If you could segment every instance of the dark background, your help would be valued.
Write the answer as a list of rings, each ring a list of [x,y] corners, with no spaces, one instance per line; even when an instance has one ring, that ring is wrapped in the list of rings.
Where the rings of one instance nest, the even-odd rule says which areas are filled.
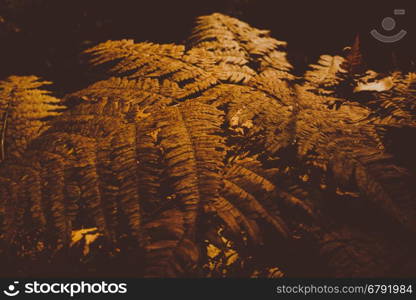
[[[132,38],[136,41],[151,41],[161,43],[182,43],[190,33],[194,20],[197,16],[216,12],[220,12],[237,17],[255,27],[271,30],[272,36],[288,42],[289,57],[297,73],[302,73],[308,64],[314,63],[320,54],[341,54],[344,47],[352,44],[355,36],[360,35],[363,55],[369,68],[383,72],[398,68],[405,71],[415,70],[416,51],[416,16],[415,1],[373,1],[369,0],[353,1],[336,0],[330,1],[267,0],[211,0],[207,1],[159,0],[133,1],[113,0],[0,0],[0,80],[10,75],[37,75],[54,82],[53,90],[59,95],[79,89],[94,79],[85,62],[85,58],[80,54],[83,50],[100,42],[112,39]],[[392,44],[383,44],[372,38],[369,33],[374,28],[385,34],[381,26],[382,19],[388,16],[395,17],[397,24],[391,35],[404,28],[409,33],[402,41]],[[393,16],[394,8],[406,8],[406,16]]]

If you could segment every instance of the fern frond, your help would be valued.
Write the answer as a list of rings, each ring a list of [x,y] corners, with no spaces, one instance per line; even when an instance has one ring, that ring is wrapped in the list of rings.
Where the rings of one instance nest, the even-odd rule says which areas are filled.
[[[117,252],[129,262],[138,261],[137,274],[149,277],[188,277],[198,275],[205,262],[209,264],[207,245],[219,245],[226,239],[227,246],[219,250],[232,249],[242,267],[248,257],[260,259],[261,270],[270,270],[261,256],[270,251],[290,268],[298,258],[316,250],[337,276],[373,275],[387,274],[397,260],[394,234],[416,232],[414,176],[396,163],[395,157],[387,152],[379,133],[380,126],[414,126],[415,75],[391,74],[393,86],[362,103],[353,97],[354,87],[362,88],[377,77],[375,73],[353,77],[361,62],[358,49],[347,58],[325,56],[306,73],[304,85],[292,84],[291,66],[286,59],[285,43],[271,38],[268,31],[256,29],[241,21],[219,14],[200,17],[190,41],[191,47],[133,42],[129,40],[105,42],[89,50],[94,65],[112,65],[111,77],[65,97],[70,108],[44,125],[43,119],[57,114],[58,100],[37,89],[42,83],[33,77],[13,78],[0,83],[0,108],[5,115],[3,130],[8,146],[19,133],[23,138],[3,163],[0,169],[0,256],[22,258],[51,263],[54,258],[82,250],[86,240],[74,244],[71,235],[92,228],[109,249],[108,257]],[[381,214],[378,223],[354,227],[356,220],[341,210],[349,205],[369,209],[367,213]],[[392,231],[384,242],[378,226],[385,222],[391,225]],[[408,241],[402,241],[407,257],[413,248]],[[369,258],[373,255],[384,263],[374,263]],[[31,130],[21,129],[18,119]]]
[[[261,169],[258,162],[248,161],[236,161],[225,170],[223,195],[244,213],[244,215],[253,220],[262,219],[272,225],[278,233],[284,237],[288,237],[289,233],[288,229],[285,223],[279,216],[279,210],[276,204],[270,197],[277,189],[275,185],[264,177],[256,173],[256,169]]]
[[[344,131],[341,133],[336,131],[331,134],[328,132],[320,135],[316,142],[317,146],[314,150],[317,154],[310,157],[310,163],[316,166],[331,170],[335,180],[342,185],[354,184],[361,192],[366,197],[387,214],[408,229],[415,230],[415,211],[412,207],[413,192],[407,187],[412,180],[412,176],[407,172],[395,164],[394,160],[390,155],[383,153],[383,149],[379,149],[376,142],[369,136],[363,136],[363,133],[353,133]]]
[[[321,100],[314,101],[318,96],[312,95],[301,88],[298,95],[302,108],[297,116],[296,127],[296,138],[299,157],[307,157],[308,163],[324,170],[330,170],[337,181],[342,185],[354,184],[365,196],[394,219],[410,230],[415,230],[415,210],[411,208],[412,191],[408,188],[404,190],[406,183],[411,181],[412,176],[396,165],[392,156],[385,153],[383,144],[373,124],[367,120],[371,112],[361,106],[345,105],[337,110],[331,110],[320,104]]]
[[[1,134],[0,141],[1,161],[8,157],[18,157],[23,153],[30,141],[41,134],[47,127],[45,119],[59,115],[58,110],[65,108],[60,104],[60,100],[49,95],[49,91],[46,91],[38,88],[51,83],[46,81],[41,81],[37,76],[11,76],[5,80],[0,82],[0,96]]]
[[[349,152],[342,151],[332,157],[332,170],[337,178],[342,182],[353,180],[361,192],[366,196],[388,215],[408,229],[415,232],[416,226],[416,211],[413,206],[414,192],[409,188],[411,183],[414,179],[406,170],[395,165],[394,159],[390,156],[364,147],[357,147]],[[345,143],[341,144],[345,147]]]
[[[173,104],[179,99],[185,97],[185,91],[179,87],[176,83],[169,80],[165,80],[160,83],[157,79],[149,78],[144,78],[135,80],[113,77],[93,84],[87,88],[67,96],[68,101],[75,97],[87,102],[98,102],[103,104],[100,112],[98,105],[76,107],[72,110],[74,114],[80,109],[92,108],[92,112],[96,114],[120,115],[118,116],[127,115],[130,119],[135,120],[135,113],[142,112],[145,114],[157,111],[165,107]],[[105,101],[100,102],[99,99],[104,99]],[[89,113],[85,111],[81,113]]]
[[[155,264],[170,266],[174,253],[188,251],[194,252],[194,242],[196,231],[196,224],[200,209],[206,204],[216,201],[220,197],[221,181],[220,175],[223,168],[223,161],[225,147],[223,138],[219,134],[222,121],[222,113],[214,107],[190,101],[164,110],[149,117],[143,127],[139,130],[138,139],[138,149],[139,157],[147,157],[147,160],[140,161],[141,169],[141,177],[146,178],[142,183],[142,189],[158,187],[158,182],[164,179],[158,177],[161,171],[153,166],[158,154],[161,155],[164,163],[166,180],[174,197],[172,205],[180,209],[183,229],[183,235],[179,238],[162,240],[156,236],[151,237],[152,242],[147,247],[149,259],[158,257],[159,262]],[[185,262],[196,266],[198,255],[190,255]],[[153,274],[153,271],[149,270],[151,276],[160,276],[177,272],[179,270],[164,270],[165,273]]]
[[[207,16],[202,16],[197,19],[197,23],[189,40],[192,47],[204,48],[213,53],[223,61],[229,64],[234,64],[243,68],[248,68],[244,65],[254,65],[256,71],[262,71],[268,68],[272,68],[281,72],[281,77],[287,77],[291,67],[286,58],[286,51],[285,53],[286,42],[276,40],[270,36],[269,31],[257,29],[250,26],[246,23],[234,18],[219,13],[215,13]]]
[[[371,117],[370,117],[375,124],[397,127],[403,127],[407,126],[412,127],[416,127],[416,81],[414,73],[402,74],[397,72],[390,75],[392,89],[383,90],[379,93],[373,93],[373,97],[367,104],[373,111]]]
[[[329,94],[329,91],[326,89],[334,88],[340,84],[344,80],[341,75],[346,73],[347,71],[342,68],[343,63],[345,63],[345,59],[343,57],[339,56],[321,55],[317,64],[311,64],[309,67],[313,70],[308,70],[304,75],[304,77],[309,84],[318,89],[320,93]]]
[[[72,230],[87,227],[96,227],[111,241],[117,241],[127,234],[136,245],[141,241],[140,217],[136,175],[137,169],[134,126],[125,124],[119,119],[112,117],[88,115],[72,115],[67,111],[63,116],[57,118],[46,132],[31,143],[21,161],[11,161],[2,171],[1,178],[9,178],[8,169],[26,170],[16,174],[16,180],[20,180],[19,187],[22,192],[22,199],[13,198],[12,190],[2,196],[3,214],[13,216],[13,221],[7,221],[3,224],[15,223],[24,216],[24,227],[41,231],[44,237],[50,241],[46,244],[54,245],[56,250],[63,247],[68,247]],[[24,205],[33,202],[30,207],[31,212],[28,216],[29,210],[18,210],[14,207],[19,201]],[[22,180],[27,174],[33,173],[32,180]],[[5,182],[5,190],[14,184]],[[10,237],[9,243],[16,243],[15,237]],[[7,201],[17,201],[11,206],[7,206]],[[26,198],[30,191],[34,196]]]
[[[262,73],[256,76],[249,82],[249,86],[230,85],[224,84],[215,87],[203,93],[201,97],[194,99],[220,107],[226,111],[226,118],[229,128],[247,143],[244,147],[249,148],[255,144],[264,146],[271,154],[292,143],[292,137],[290,131],[286,130],[291,124],[295,109],[294,94],[284,81],[272,75],[276,75],[275,71],[269,70]],[[265,76],[270,73],[270,77]]]
[[[264,93],[268,96],[274,98],[275,100],[283,105],[289,106],[293,106],[297,103],[294,100],[294,94],[289,84],[284,80],[280,77],[280,72],[272,69],[269,69],[261,72],[252,79],[248,84],[250,86]]]
[[[208,71],[214,66],[214,59],[211,54],[201,49],[191,50],[186,54],[184,46],[171,44],[161,45],[150,43],[135,43],[131,40],[123,40],[119,41],[109,41],[100,44],[86,51],[94,57],[91,59],[92,65],[98,65],[111,62],[115,65],[110,70],[110,74],[126,77],[130,79],[147,78],[166,78],[175,82],[185,90],[187,95],[193,94],[204,90],[218,82],[218,79]]]

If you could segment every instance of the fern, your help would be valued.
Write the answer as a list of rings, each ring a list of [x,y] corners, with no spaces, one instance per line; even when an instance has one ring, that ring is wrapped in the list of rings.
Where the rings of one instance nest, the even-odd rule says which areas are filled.
[[[321,55],[317,63],[309,66],[311,69],[306,72],[304,76],[305,78],[310,84],[313,87],[321,94],[327,95],[331,95],[331,88],[335,88],[339,86],[343,80],[342,75],[348,72],[341,67],[345,62],[344,58],[340,56]]]
[[[114,115],[126,115],[128,119],[135,120],[136,114],[140,113],[145,114],[157,111],[167,106],[174,104],[184,96],[184,90],[179,87],[176,83],[168,80],[159,83],[158,79],[144,78],[146,79],[129,80],[125,78],[117,78],[113,77],[93,84],[87,88],[67,96],[66,99],[68,102],[72,99],[78,99],[78,102],[95,102],[103,98],[107,99],[102,108],[103,110],[112,111]],[[97,110],[96,106],[93,106],[93,111]]]
[[[160,45],[149,43],[142,43],[136,44],[131,40],[124,40],[120,41],[110,41],[97,45],[86,52],[93,54],[92,64],[97,65],[109,62],[119,61],[109,71],[115,75],[127,75],[128,78],[133,79],[141,77],[156,78],[164,77],[182,85],[188,95],[204,90],[218,82],[218,79],[207,70],[214,65],[214,60],[209,57],[204,51],[200,50],[195,51],[194,55],[185,53],[185,47],[178,45]]]
[[[254,72],[249,68],[223,62],[210,52],[202,48],[194,48],[186,51],[184,46],[174,45],[159,45],[148,43],[142,43],[136,44],[129,40],[124,40],[120,41],[108,41],[86,51],[94,57],[90,61],[95,65],[111,62],[117,62],[110,70],[111,74],[123,76],[126,75],[127,78],[133,79],[141,77],[168,79],[178,84],[183,90],[183,97],[189,96],[207,89],[212,86],[216,85],[221,80],[227,80],[234,82],[245,81],[251,77]]]
[[[17,195],[5,192],[2,201],[2,205],[21,203],[24,205],[26,195],[30,195],[33,207],[29,212],[22,210],[10,208],[9,220],[4,220],[2,234],[10,231],[9,227],[14,223],[21,224],[24,230],[21,234],[25,233],[27,229],[40,231],[55,251],[68,246],[72,228],[96,227],[112,240],[121,236],[118,230],[127,232],[133,237],[137,237],[140,218],[138,217],[139,203],[135,200],[132,182],[134,169],[125,168],[123,163],[133,158],[132,164],[136,162],[132,152],[134,139],[134,128],[111,116],[92,114],[79,114],[68,111],[54,121],[50,128],[30,144],[22,160],[9,162],[2,171],[1,177],[18,183],[21,192]],[[6,240],[10,245],[17,241],[15,236],[6,236]],[[17,170],[12,177],[7,173],[7,168]],[[32,175],[28,180],[21,180],[29,170]],[[34,227],[27,225],[39,220]],[[2,188],[8,189],[6,180]],[[82,104],[78,108],[85,107],[91,104]]]
[[[221,112],[209,106],[190,102],[182,105],[170,108],[149,118],[140,130],[138,135],[139,145],[138,149],[140,172],[141,177],[148,179],[141,186],[143,190],[151,189],[164,180],[168,181],[171,193],[175,195],[175,207],[179,209],[183,232],[180,236],[170,240],[161,240],[158,236],[150,237],[150,244],[145,247],[149,250],[150,275],[171,274],[173,270],[181,268],[177,265],[168,267],[176,261],[170,257],[174,255],[181,255],[183,260],[190,260],[190,264],[196,265],[199,256],[197,248],[194,244],[196,236],[196,225],[199,212],[205,203],[214,202],[219,199],[220,183],[220,175],[225,148],[221,146],[223,138],[219,136],[221,121]],[[154,170],[152,165],[154,156],[157,151],[161,155],[165,166],[165,179],[153,175],[160,173],[158,169]],[[139,160],[143,156],[146,160]]]
[[[234,161],[231,167],[226,170],[225,175],[224,194],[234,200],[236,206],[247,216],[251,219],[255,219],[259,218],[269,223],[285,238],[290,234],[284,221],[280,218],[278,206],[274,203],[273,199],[268,197],[278,190],[275,185],[264,177],[266,176],[258,173],[261,168],[258,162],[247,160],[245,161]],[[252,237],[254,240],[259,237],[257,232],[257,237]],[[253,234],[256,231],[252,230]]]
[[[8,157],[19,157],[24,151],[30,140],[40,135],[47,127],[45,120],[47,118],[59,115],[58,110],[65,108],[60,104],[60,100],[49,95],[49,92],[37,88],[51,83],[50,82],[40,81],[36,76],[25,76],[21,77],[15,76],[11,76],[6,80],[0,82],[0,113],[2,117],[0,146],[1,154],[1,162]]]
[[[200,276],[213,259],[222,259],[221,267],[239,270],[250,276],[277,266],[286,274],[318,265],[336,276],[366,276],[390,274],[397,263],[398,241],[403,247],[402,259],[411,259],[412,245],[394,234],[414,233],[416,227],[415,192],[412,186],[414,174],[397,164],[394,156],[386,150],[380,126],[414,126],[414,75],[392,75],[395,86],[388,91],[376,92],[372,101],[359,101],[354,95],[375,77],[374,73],[354,75],[361,62],[356,45],[348,58],[325,56],[305,74],[303,82],[296,80],[286,59],[285,43],[272,38],[267,31],[253,28],[241,21],[218,13],[198,18],[196,27],[186,46],[138,43],[128,40],[104,42],[88,50],[94,65],[110,65],[108,78],[65,97],[69,109],[45,124],[35,123],[29,125],[41,133],[35,135],[16,127],[12,133],[7,116],[7,132],[24,138],[25,144],[15,146],[20,152],[3,161],[0,173],[0,250],[5,258],[14,257],[18,262],[30,260],[52,263],[71,252],[82,265],[97,252],[109,261],[121,261],[139,276],[154,277],[183,277]],[[29,87],[19,91],[27,79],[20,82],[15,78],[3,83],[3,111],[8,112],[7,103],[20,103],[23,96],[35,94],[42,104],[39,118],[54,116],[57,100],[36,89],[41,83],[29,79]],[[87,241],[74,242],[75,233],[85,232],[92,227],[102,248],[84,252]],[[378,215],[373,224],[357,224],[353,206],[364,215]],[[32,110],[22,106],[11,112],[19,116]],[[220,251],[214,257],[208,253],[211,244]],[[237,267],[251,262],[257,264],[258,269]],[[310,255],[315,251],[322,260],[314,262]],[[392,231],[382,237],[378,227]],[[233,263],[227,264],[230,250],[234,254]],[[33,121],[29,115],[22,119]]]
[[[295,109],[294,96],[293,92],[289,87],[286,82],[281,79],[277,71],[270,70],[259,74],[254,77],[248,82],[246,86],[234,85],[227,85],[223,84],[215,87],[205,92],[196,100],[209,103],[218,107],[222,107],[226,112],[227,125],[232,132],[230,134],[240,141],[242,143],[233,145],[242,148],[240,151],[249,151],[255,152],[259,145],[265,147],[267,151],[273,153],[284,147],[288,146],[291,142],[290,130],[286,130],[291,124]]]
[[[217,13],[211,15],[199,17],[195,28],[190,40],[191,47],[202,48],[212,52],[223,61],[230,64],[234,64],[243,68],[246,66],[253,66],[256,71],[260,72],[268,68],[272,68],[281,72],[282,76],[290,76],[287,71],[290,71],[291,67],[286,58],[285,48],[287,43],[271,38],[268,30],[261,30],[251,27],[246,23],[239,20]]]
[[[369,101],[367,105],[370,107],[374,107],[373,112],[371,116],[375,123],[385,126],[400,127],[415,127],[415,73],[403,74],[397,72],[392,74],[389,77],[392,82],[392,88],[374,94],[374,98]]]

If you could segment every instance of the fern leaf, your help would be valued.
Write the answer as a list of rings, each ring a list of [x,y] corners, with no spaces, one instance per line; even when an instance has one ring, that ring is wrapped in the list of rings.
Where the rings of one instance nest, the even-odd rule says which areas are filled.
[[[215,87],[203,93],[201,97],[194,99],[202,102],[211,103],[226,110],[226,119],[231,130],[241,135],[247,143],[246,148],[250,147],[255,143],[258,145],[263,145],[269,152],[273,153],[290,144],[292,138],[289,131],[285,130],[290,126],[294,112],[294,100],[293,95],[286,83],[278,78],[271,76],[267,79],[264,73],[253,78],[249,86],[229,85],[223,84]],[[268,71],[265,73],[274,73],[274,71]]]
[[[177,240],[156,240],[145,247],[149,250],[150,257],[164,257],[163,263],[167,266],[175,253],[188,250],[180,248],[185,247],[193,253],[195,249],[192,242],[195,238],[196,228],[196,223],[200,210],[204,204],[219,198],[220,184],[220,175],[224,153],[223,138],[218,135],[222,121],[222,113],[213,107],[195,102],[189,102],[174,107],[168,108],[150,117],[139,132],[138,139],[138,149],[140,157],[150,157],[160,153],[165,164],[167,180],[175,197],[174,202],[180,209],[183,222],[184,232],[181,238]],[[153,171],[152,160],[140,161],[143,166],[141,170],[147,186],[157,187],[157,183],[151,181],[162,180],[156,176],[160,173],[158,169]],[[190,260],[188,264],[195,265],[198,260]],[[159,147],[160,151],[153,151],[153,147]],[[172,270],[166,270],[167,274],[172,274]],[[188,258],[197,258],[197,255],[192,255]],[[151,276],[159,276],[149,271]],[[153,133],[157,130],[156,137]],[[152,142],[151,138],[157,142]]]
[[[370,137],[363,137],[362,134],[352,134],[344,131],[344,135],[339,136],[340,133],[327,134],[317,139],[317,148],[315,148],[321,162],[326,161],[325,165],[330,168],[338,182],[346,185],[353,182],[362,193],[371,201],[372,201],[383,211],[405,227],[411,230],[415,230],[415,211],[412,207],[412,199],[414,196],[411,190],[405,186],[412,180],[412,176],[400,167],[396,166],[394,161],[390,155],[383,153],[383,150],[377,147],[377,142]]]
[[[267,179],[257,174],[242,162],[234,164],[225,171],[224,193],[225,197],[230,199],[247,217],[255,220],[259,218],[263,219],[274,227],[278,233],[287,238],[289,234],[286,224],[279,216],[279,211],[276,204],[267,196],[276,191],[276,187]],[[250,162],[248,166],[252,165]]]
[[[251,27],[246,23],[234,18],[217,13],[205,16],[202,16],[197,19],[197,23],[189,40],[192,47],[198,47],[206,49],[214,53],[221,61],[238,66],[243,70],[246,65],[257,65],[256,71],[262,71],[268,68],[272,68],[279,71],[287,75],[292,66],[287,61],[285,52],[286,42],[276,40],[270,37],[268,30],[262,30]]]
[[[22,198],[21,203],[31,203],[31,217],[24,220],[26,226],[33,224],[58,247],[69,247],[70,236],[73,229],[89,227],[96,227],[111,241],[117,241],[127,234],[133,245],[141,242],[140,211],[137,188],[137,169],[134,127],[125,125],[119,119],[104,116],[100,117],[92,115],[72,115],[68,112],[54,121],[51,127],[41,136],[33,141],[28,148],[22,162],[10,162],[9,168],[16,168],[22,163],[27,171],[21,174],[32,172],[39,180],[22,181],[21,186],[22,191],[33,191],[33,196],[26,199]],[[15,208],[6,206],[4,215],[14,214]],[[6,201],[13,195],[11,190],[2,197],[2,201]],[[3,172],[1,177],[6,178],[9,176]],[[18,199],[13,198],[17,203]]]
[[[148,277],[188,277],[198,275],[201,268],[220,255],[229,269],[250,262],[247,258],[260,259],[261,270],[270,270],[262,256],[279,248],[279,262],[298,269],[306,266],[296,260],[315,250],[336,276],[390,274],[399,252],[392,235],[416,231],[414,176],[396,163],[396,159],[386,151],[379,133],[380,126],[414,126],[414,74],[391,74],[392,87],[372,95],[372,100],[358,102],[353,96],[354,87],[361,89],[378,76],[373,73],[358,79],[351,74],[361,62],[357,44],[349,58],[325,56],[305,74],[304,85],[296,85],[285,52],[286,43],[271,38],[268,31],[256,29],[241,21],[219,14],[200,17],[189,46],[137,43],[127,40],[105,42],[89,50],[93,64],[112,65],[111,77],[66,97],[69,109],[46,124],[42,120],[56,114],[58,100],[37,89],[42,83],[33,77],[12,78],[0,83],[0,108],[4,114],[2,131],[7,153],[0,172],[0,254],[6,258],[23,257],[42,262],[66,255],[71,245],[80,250],[88,239],[73,244],[71,235],[93,227],[101,241],[105,240],[110,249],[108,255],[128,256],[127,261],[140,261],[136,274]],[[347,205],[371,208],[368,213],[380,214],[383,218],[361,228],[355,227],[355,220],[342,211]],[[384,221],[392,225],[392,233],[384,240],[378,229]],[[219,245],[220,253],[208,258],[207,245]],[[30,128],[36,128],[36,134],[18,126],[17,115]],[[21,134],[23,142],[10,151],[14,136]],[[413,246],[401,240],[405,251],[403,258],[409,257]],[[371,261],[371,255],[383,263]]]
[[[342,68],[342,66],[345,62],[345,59],[343,57],[339,56],[321,55],[317,64],[313,64],[309,66],[312,70],[308,70],[304,75],[304,77],[310,85],[316,88],[321,93],[326,94],[330,94],[330,91],[326,91],[331,88],[334,88],[340,84],[344,80],[341,74],[346,74],[347,71]]]
[[[392,87],[391,89],[384,89],[379,93],[373,93],[373,98],[366,105],[373,109],[370,118],[375,124],[379,124],[385,126],[403,127],[407,126],[412,127],[416,127],[416,115],[415,94],[416,96],[415,81],[415,73],[403,74],[397,72],[386,78],[390,78]]]
[[[74,108],[74,112],[80,109],[91,108],[94,113],[99,114],[106,113],[120,116],[125,115],[129,116],[132,121],[136,119],[135,113],[139,111],[146,113],[157,111],[166,106],[172,105],[179,99],[185,97],[185,92],[174,82],[167,80],[159,83],[158,79],[146,78],[135,80],[129,80],[125,78],[120,78],[115,77],[95,83],[85,89],[72,94],[66,97],[69,102],[73,98],[81,99],[84,102],[98,102],[103,104],[102,111],[98,111],[98,105],[92,106],[83,106]],[[101,98],[106,102],[100,102]],[[83,113],[87,113],[85,110]]]
[[[47,127],[44,119],[59,115],[58,110],[65,108],[60,104],[60,100],[50,96],[48,91],[37,89],[51,82],[41,81],[35,76],[12,76],[4,81],[0,81],[0,98],[1,132],[0,145],[1,155],[0,159],[3,160],[9,155],[11,157],[19,157],[24,151],[31,140],[42,133]]]
[[[116,75],[126,77],[130,79],[147,78],[166,78],[170,79],[178,84],[186,91],[185,95],[190,95],[204,90],[218,82],[218,79],[208,71],[214,66],[214,58],[208,53],[200,49],[190,50],[187,54],[183,46],[167,44],[168,45],[160,45],[149,43],[139,43],[135,44],[132,40],[123,40],[119,41],[107,41],[86,51],[94,56],[91,61],[94,65],[99,65],[105,63],[112,62],[116,65],[110,69],[110,73]]]

